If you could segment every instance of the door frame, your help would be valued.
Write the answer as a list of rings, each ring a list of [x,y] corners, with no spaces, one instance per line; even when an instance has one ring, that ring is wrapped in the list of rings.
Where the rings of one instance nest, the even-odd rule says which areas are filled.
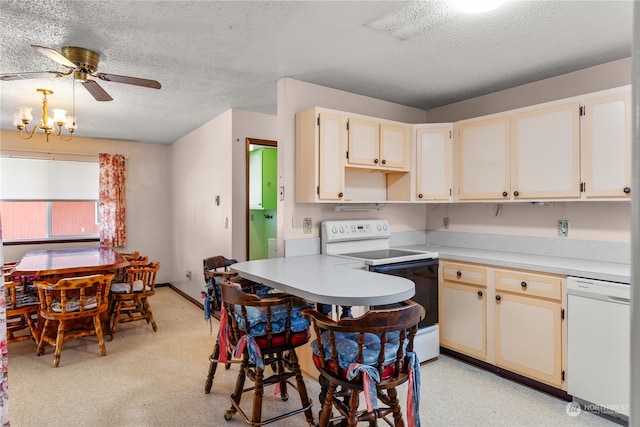
[[[249,207],[250,203],[250,163],[249,154],[251,145],[258,145],[277,148],[278,146],[277,142],[278,141],[246,137],[245,158],[246,172],[245,209],[246,219],[245,223],[246,245],[245,243],[246,251],[246,259],[250,260],[250,211]]]

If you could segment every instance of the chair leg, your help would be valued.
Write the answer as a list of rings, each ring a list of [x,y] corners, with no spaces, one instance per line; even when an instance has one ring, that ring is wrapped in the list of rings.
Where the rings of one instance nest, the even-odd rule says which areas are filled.
[[[329,385],[326,391],[326,395],[320,412],[319,421],[319,427],[328,427],[331,416],[333,405],[333,397],[337,387],[337,384],[333,383],[329,383]]]
[[[111,326],[110,335],[113,340],[113,336],[114,337],[117,324],[118,324],[118,320],[121,310],[122,302],[120,301],[116,301],[114,307],[112,314]]]
[[[220,347],[218,339],[217,339],[212,353],[209,358],[210,364],[205,384],[205,394],[211,393],[210,392],[212,384],[217,368],[219,358],[220,354]]]
[[[64,326],[64,321],[59,321],[58,329],[57,333],[55,351],[54,366],[59,366],[61,354],[62,347],[64,340],[64,335],[65,331]]]
[[[402,416],[402,412],[401,408],[400,403],[397,397],[397,391],[395,387],[390,389],[386,392],[390,400],[390,406],[393,412],[394,426],[400,427],[404,427],[404,422]]]
[[[300,397],[301,403],[303,407],[309,407],[305,412],[304,411],[308,425],[314,425],[312,406],[311,402],[308,395],[305,384],[303,375],[299,365],[298,358],[294,348],[289,353],[290,360],[294,374],[296,379],[297,387]]]
[[[259,425],[261,421],[261,416],[262,404],[264,389],[263,385],[264,375],[264,371],[257,366],[255,369],[255,385],[253,398],[252,421],[255,425]]]
[[[224,416],[227,421],[231,419],[235,415],[237,411],[236,407],[240,407],[240,402],[242,397],[246,375],[246,370],[249,369],[249,359],[246,353],[243,356],[241,364],[237,378],[235,387],[234,391],[231,396],[232,405],[230,409],[226,412]]]
[[[108,353],[107,352],[106,347],[104,341],[103,334],[100,317],[99,314],[96,314],[93,319],[95,331],[98,338],[99,344],[101,351],[101,355],[104,356]]]
[[[31,314],[28,313],[25,317],[25,319],[29,328],[30,332],[36,343],[39,343],[39,338],[37,328],[35,324],[35,323],[31,317]]]
[[[147,323],[151,323],[154,332],[157,331],[157,326],[149,303],[147,298],[143,298],[142,300],[145,316]]]
[[[50,325],[50,320],[46,319],[39,339],[36,354],[39,356],[45,353],[45,344],[46,346],[45,338],[47,335],[48,330]]]
[[[358,422],[359,392],[361,391],[357,390],[351,390],[349,400],[349,414],[347,420],[347,424],[349,427],[353,427],[357,426]]]
[[[283,357],[284,357],[282,353],[276,354],[276,363],[275,370],[277,374],[280,390],[280,396],[282,401],[287,401],[289,397],[287,389],[287,383],[285,375],[285,371]]]

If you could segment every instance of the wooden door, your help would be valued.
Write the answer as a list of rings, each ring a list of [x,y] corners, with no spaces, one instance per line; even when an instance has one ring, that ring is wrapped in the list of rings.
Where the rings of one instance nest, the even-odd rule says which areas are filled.
[[[451,159],[452,155],[451,138],[451,125],[440,127],[418,128],[416,132],[416,196],[417,200],[450,200],[451,196]]]
[[[629,90],[625,92],[588,100],[584,103],[583,130],[583,174],[584,190],[586,197],[630,197],[631,185],[631,98]]]
[[[515,199],[576,198],[580,197],[580,145],[579,122],[579,103],[574,102],[565,104],[537,109],[512,116],[511,158],[512,162],[512,194]]]
[[[410,170],[410,147],[409,126],[404,124],[398,124],[380,123],[380,142],[379,146],[380,154],[380,167],[385,169],[402,170],[406,171]]]
[[[348,159],[347,161],[349,165],[357,165],[373,167],[378,167],[380,162],[379,141],[379,122],[352,117],[348,119]]]
[[[515,295],[505,292],[496,292],[495,301],[495,360],[497,366],[558,388],[562,385],[561,303],[539,298]]]
[[[459,167],[459,200],[504,200],[509,198],[510,184],[510,120],[508,115],[494,118],[462,123],[458,127]]]
[[[442,281],[439,290],[439,314],[440,342],[442,346],[481,360],[486,360],[486,326],[487,318],[486,295],[486,288]]]

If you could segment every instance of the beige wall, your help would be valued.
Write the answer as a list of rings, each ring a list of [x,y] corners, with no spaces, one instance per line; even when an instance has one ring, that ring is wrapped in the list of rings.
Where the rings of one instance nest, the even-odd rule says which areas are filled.
[[[117,250],[128,251],[136,250],[148,255],[150,259],[160,261],[161,267],[158,277],[158,283],[170,282],[172,278],[170,258],[169,213],[170,200],[169,191],[168,158],[169,146],[161,144],[149,144],[121,141],[90,139],[75,137],[69,142],[61,141],[53,138],[48,142],[38,135],[29,140],[23,140],[14,131],[0,131],[0,153],[42,158],[59,158],[83,160],[92,159],[98,162],[98,154],[102,152],[127,155],[127,184],[126,191],[127,213],[127,246]],[[2,248],[5,261],[18,260],[28,251],[68,247],[77,247],[88,246],[87,242],[74,244],[50,244],[6,246]]]
[[[246,260],[246,211],[245,200],[246,188],[245,141],[246,137],[276,140],[276,120],[274,116],[238,110],[228,110],[170,145],[169,173],[171,177],[171,238],[172,284],[194,298],[198,298],[204,287],[202,271],[202,260],[207,257],[219,255],[240,260]],[[191,282],[186,277],[186,271],[192,271]],[[220,206],[215,203],[215,197],[220,195]]]

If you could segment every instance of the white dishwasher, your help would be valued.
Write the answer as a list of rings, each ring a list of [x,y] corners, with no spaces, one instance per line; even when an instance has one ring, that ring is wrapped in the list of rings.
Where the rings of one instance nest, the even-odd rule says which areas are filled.
[[[606,415],[622,414],[629,417],[630,389],[630,285],[575,277],[567,277],[568,305],[568,340],[567,391],[571,395],[588,410]]]

